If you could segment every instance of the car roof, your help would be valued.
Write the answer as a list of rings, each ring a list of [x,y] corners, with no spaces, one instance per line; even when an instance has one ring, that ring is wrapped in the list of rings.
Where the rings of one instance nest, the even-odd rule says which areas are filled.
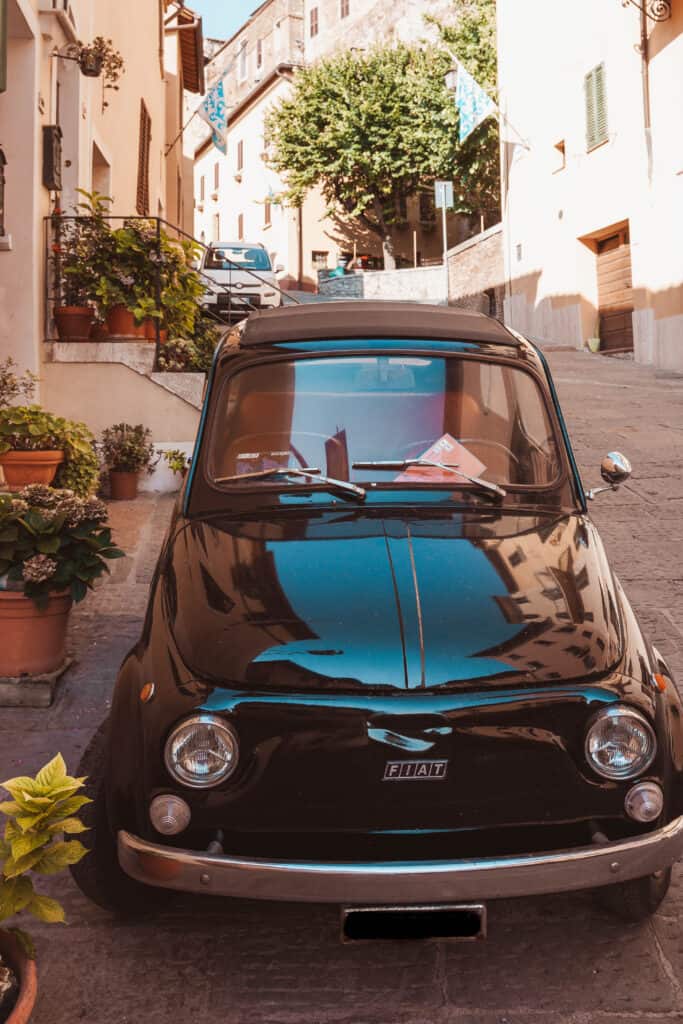
[[[351,301],[329,301],[286,306],[252,313],[241,327],[239,347],[247,348],[289,341],[390,338],[465,341],[476,343],[498,344],[519,349],[521,341],[496,319],[475,311],[412,302],[355,300]]]
[[[208,248],[214,249],[215,248],[242,248],[246,249],[253,248],[265,249],[264,243],[256,242],[235,241],[225,240],[210,242]]]

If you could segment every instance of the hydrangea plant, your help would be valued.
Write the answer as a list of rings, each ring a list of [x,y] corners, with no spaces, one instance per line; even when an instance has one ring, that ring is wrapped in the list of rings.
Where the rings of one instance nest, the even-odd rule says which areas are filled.
[[[84,598],[96,579],[108,571],[107,560],[124,557],[124,552],[113,545],[110,529],[106,526],[107,506],[97,498],[81,498],[69,490],[52,489],[44,485],[33,484],[14,494],[0,494],[0,578],[6,577],[10,585],[14,583],[40,607],[45,605],[51,593],[68,591],[76,603]]]
[[[79,794],[86,780],[68,776],[62,754],[58,754],[33,777],[16,777],[0,784],[10,794],[11,800],[0,804],[0,811],[6,818],[4,833],[0,841],[0,923],[24,912],[47,923],[64,922],[64,912],[57,900],[36,892],[30,875],[53,875],[78,862],[88,852],[81,842],[65,837],[87,831],[76,814],[91,799]],[[35,955],[30,936],[18,929],[11,929],[30,955]]]

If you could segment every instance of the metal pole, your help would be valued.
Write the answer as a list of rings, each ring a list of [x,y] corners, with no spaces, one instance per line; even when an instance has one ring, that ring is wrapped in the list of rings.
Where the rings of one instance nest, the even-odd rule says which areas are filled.
[[[414,228],[413,233],[413,249],[414,267],[417,268],[417,232]]]
[[[7,0],[0,0],[0,93],[5,92],[7,87],[7,71],[8,49],[8,7]]]
[[[448,247],[447,240],[447,214],[445,202],[445,195],[443,196],[442,215],[442,225],[443,247],[443,262],[444,266],[447,266],[447,251]]]

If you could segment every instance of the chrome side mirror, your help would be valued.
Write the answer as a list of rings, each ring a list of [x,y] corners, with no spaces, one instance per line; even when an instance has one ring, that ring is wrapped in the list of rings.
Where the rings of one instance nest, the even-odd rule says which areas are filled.
[[[631,476],[632,470],[630,462],[621,452],[610,452],[603,459],[601,463],[601,476],[608,486],[604,487],[594,488],[587,492],[587,498],[592,500],[600,493],[611,490],[615,490]]]

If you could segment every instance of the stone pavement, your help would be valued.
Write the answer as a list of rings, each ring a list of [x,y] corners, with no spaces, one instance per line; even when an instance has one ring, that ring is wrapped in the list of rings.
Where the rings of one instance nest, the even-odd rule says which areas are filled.
[[[683,939],[679,922],[683,906],[683,871],[678,868],[670,896],[651,924],[625,925],[602,914],[584,894],[489,904],[489,939],[482,944],[378,944],[343,946],[338,942],[338,910],[332,907],[201,900],[171,895],[163,912],[135,925],[123,923],[87,903],[69,879],[55,879],[52,889],[67,905],[68,925],[33,927],[39,950],[39,998],[33,1024],[157,1024],[186,1021],[202,1024],[456,1024],[622,1024],[683,1021]],[[625,360],[558,351],[549,356],[586,486],[599,482],[599,462],[606,450],[623,449],[635,466],[633,481],[617,495],[604,494],[591,506],[614,566],[648,631],[683,680],[683,472],[683,381],[656,380],[653,372]],[[138,635],[154,560],[172,506],[169,497],[111,506],[117,540],[132,556],[117,563],[113,579],[74,612],[71,645],[77,657],[50,710],[0,710],[0,778],[35,770],[59,749],[74,769],[90,735],[105,715],[118,664]]]

